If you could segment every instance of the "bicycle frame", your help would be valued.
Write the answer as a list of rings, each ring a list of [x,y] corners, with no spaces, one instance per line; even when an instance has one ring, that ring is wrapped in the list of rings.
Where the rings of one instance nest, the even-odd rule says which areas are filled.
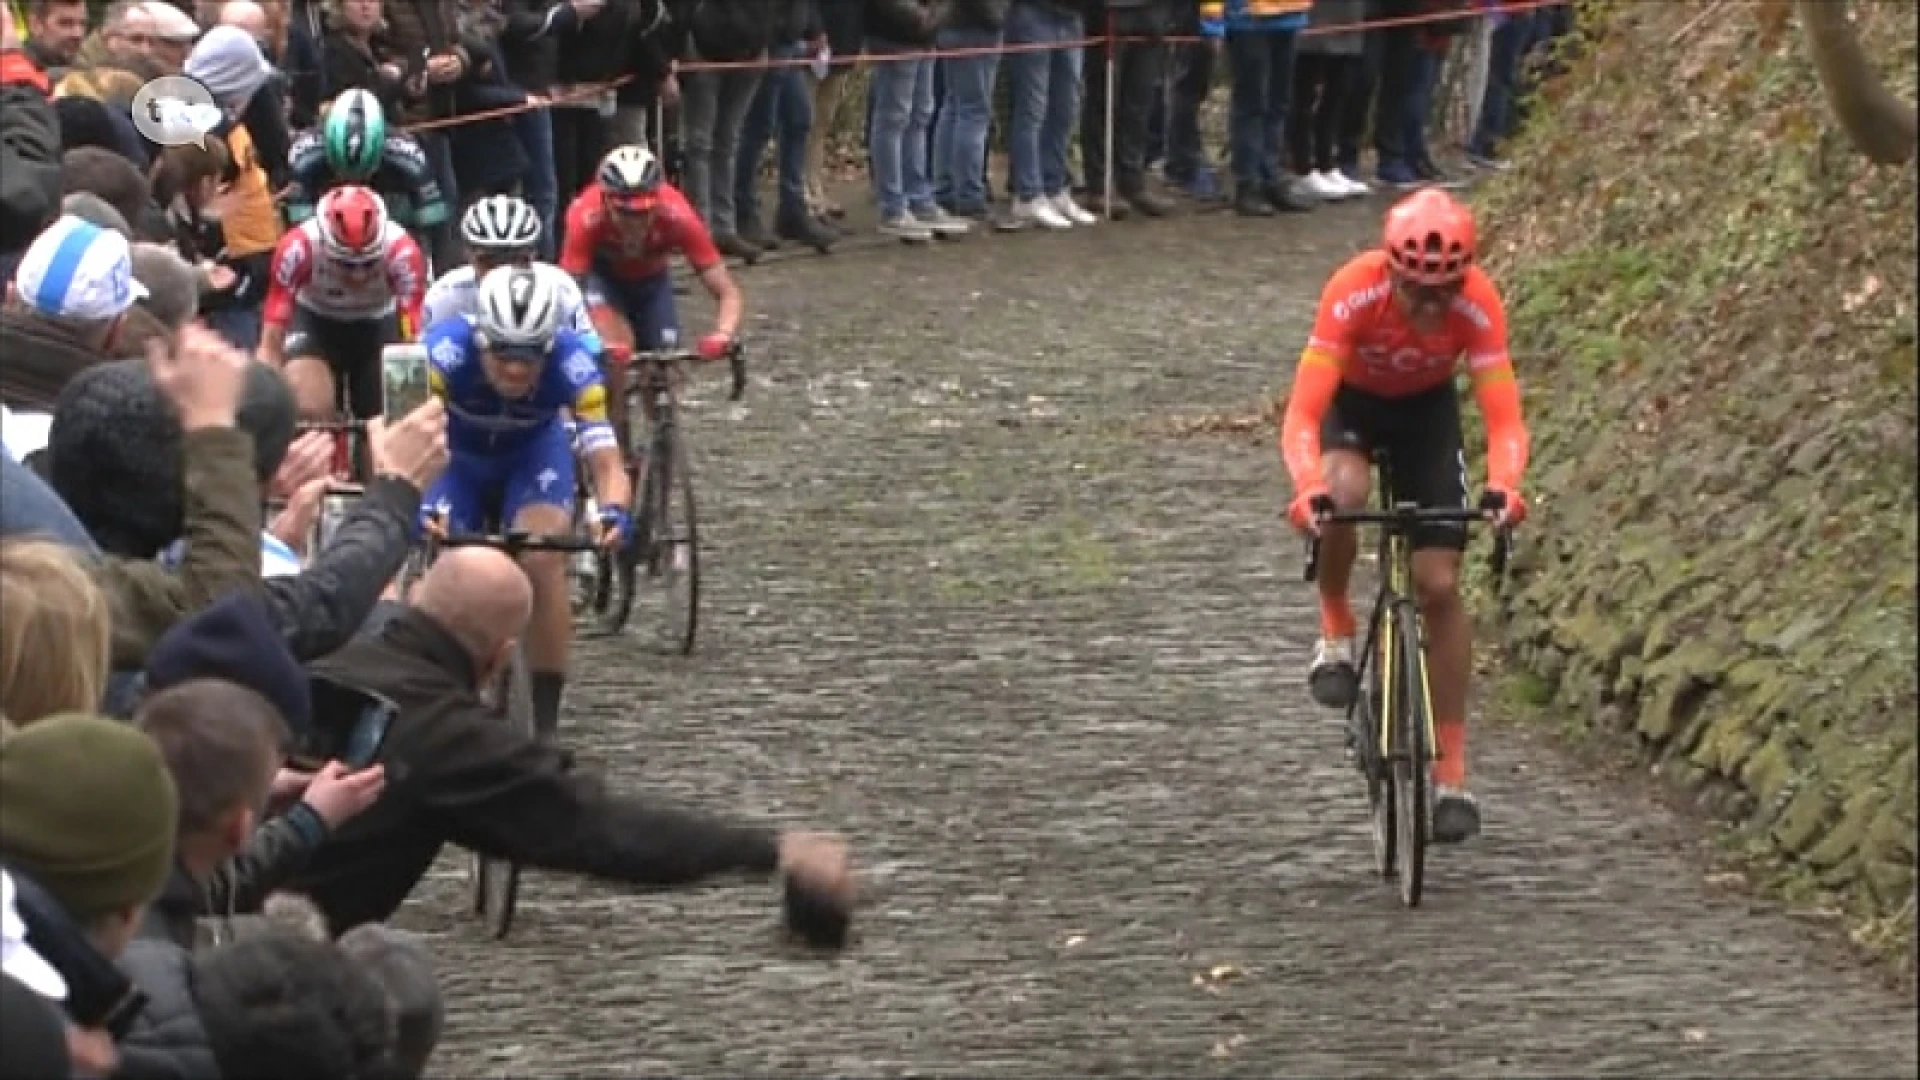
[[[1372,524],[1382,527],[1379,543],[1380,581],[1368,622],[1367,639],[1356,666],[1356,684],[1364,687],[1369,663],[1378,663],[1383,700],[1373,703],[1379,714],[1375,738],[1376,768],[1386,769],[1409,753],[1395,741],[1397,710],[1403,706],[1394,690],[1401,636],[1409,636],[1415,648],[1407,654],[1421,658],[1418,676],[1425,730],[1421,733],[1432,761],[1438,758],[1428,673],[1424,661],[1424,631],[1413,595],[1411,534],[1421,524],[1456,524],[1462,526],[1487,519],[1483,512],[1467,508],[1422,508],[1413,503],[1397,501],[1387,457],[1376,452],[1378,510],[1337,511],[1326,519],[1327,524]],[[1497,572],[1503,571],[1508,555],[1510,536],[1504,529],[1497,534],[1493,560]],[[1319,552],[1317,537],[1310,544],[1306,576],[1311,581],[1317,577]],[[1346,707],[1349,725],[1360,699],[1358,694]]]

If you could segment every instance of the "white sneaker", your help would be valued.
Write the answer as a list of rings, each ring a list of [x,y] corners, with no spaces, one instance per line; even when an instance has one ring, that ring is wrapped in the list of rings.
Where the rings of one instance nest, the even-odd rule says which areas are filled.
[[[921,222],[910,212],[903,211],[896,215],[882,218],[877,229],[884,235],[889,235],[908,242],[923,242],[933,239],[933,231],[925,224]]]
[[[1328,175],[1334,182],[1343,186],[1348,193],[1349,197],[1357,197],[1370,195],[1373,189],[1367,184],[1338,169],[1329,171]]]
[[[915,220],[936,237],[965,235],[972,228],[969,222],[936,205],[928,210],[914,211]]]
[[[1100,221],[1099,217],[1077,204],[1069,191],[1062,191],[1050,197],[1049,201],[1053,209],[1064,219],[1075,225],[1091,225]]]
[[[1035,224],[1048,229],[1062,230],[1072,228],[1072,223],[1055,209],[1050,199],[1043,196],[1030,200],[1015,200],[1012,207],[1012,216],[1020,222]]]
[[[1303,180],[1307,188],[1321,199],[1328,201],[1344,200],[1353,196],[1351,189],[1324,170],[1307,173]]]

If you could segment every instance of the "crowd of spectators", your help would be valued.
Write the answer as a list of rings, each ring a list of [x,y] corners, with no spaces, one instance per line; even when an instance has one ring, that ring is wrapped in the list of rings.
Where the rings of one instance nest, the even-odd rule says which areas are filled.
[[[489,550],[451,553],[403,600],[390,587],[415,543],[420,497],[448,463],[441,403],[370,426],[374,479],[324,540],[311,530],[332,469],[328,436],[299,433],[286,380],[252,357],[292,140],[344,89],[369,89],[420,142],[451,204],[517,191],[550,221],[613,144],[653,144],[726,253],[746,261],[785,241],[827,251],[846,228],[826,150],[833,119],[866,89],[864,139],[880,231],[912,241],[976,227],[1066,229],[1221,200],[1254,217],[1446,178],[1424,128],[1442,61],[1466,21],[1391,22],[1464,10],[1494,20],[1486,96],[1463,160],[1497,170],[1541,44],[1566,30],[1565,7],[1506,8],[1488,0],[204,0],[25,0],[0,49],[0,422],[0,885],[4,885],[3,1076],[419,1076],[438,1036],[442,1004],[421,943],[384,925],[447,843],[545,868],[663,887],[730,872],[781,875],[846,907],[853,900],[840,841],[677,810],[610,789],[556,747],[501,726],[481,698],[527,623],[531,598],[518,567]],[[147,80],[172,73],[199,80],[225,117],[204,143],[160,148],[135,129],[129,104]],[[385,707],[399,717],[374,760],[344,761],[353,719]],[[1224,184],[1200,123],[1221,62],[1228,73]],[[443,268],[459,257],[450,234],[433,241]],[[989,147],[1006,148],[1005,175],[990,177]],[[758,189],[770,153],[771,201]]]

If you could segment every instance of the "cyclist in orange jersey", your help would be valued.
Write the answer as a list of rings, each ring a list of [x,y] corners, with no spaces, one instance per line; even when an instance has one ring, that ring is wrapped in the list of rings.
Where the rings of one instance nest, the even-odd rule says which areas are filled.
[[[1352,647],[1357,625],[1347,592],[1358,543],[1352,526],[1322,523],[1332,510],[1364,508],[1372,480],[1369,453],[1385,450],[1398,498],[1434,508],[1467,506],[1469,486],[1455,378],[1463,360],[1488,433],[1488,481],[1479,504],[1499,525],[1513,526],[1526,516],[1519,489],[1530,446],[1509,351],[1503,305],[1494,283],[1475,263],[1475,225],[1470,211],[1445,191],[1429,187],[1409,195],[1387,211],[1382,248],[1361,254],[1336,271],[1323,292],[1310,340],[1299,361],[1278,441],[1295,492],[1288,514],[1295,528],[1321,536],[1319,583],[1322,633],[1308,677],[1313,696],[1323,705],[1344,708],[1358,688]],[[1466,786],[1465,729],[1472,635],[1457,585],[1467,531],[1461,526],[1423,526],[1412,535],[1412,582],[1424,624],[1437,749],[1433,830],[1437,842],[1460,842],[1479,832],[1479,808]]]

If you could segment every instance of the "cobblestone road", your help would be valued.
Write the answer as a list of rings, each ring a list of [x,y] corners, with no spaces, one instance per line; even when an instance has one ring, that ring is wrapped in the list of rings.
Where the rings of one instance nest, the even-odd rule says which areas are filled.
[[[1315,627],[1295,543],[1278,532],[1279,466],[1271,452],[1215,440],[1170,442],[1141,434],[1149,418],[1242,406],[1285,379],[1326,271],[1370,233],[1373,209],[1339,208],[1306,218],[1253,223],[1218,215],[1049,236],[977,237],[932,251],[877,246],[748,270],[757,381],[744,405],[728,406],[710,377],[688,412],[708,541],[706,629],[691,661],[661,659],[631,641],[586,646],[566,737],[618,781],[851,833],[871,880],[858,948],[836,963],[796,954],[775,942],[772,895],[758,886],[651,897],[543,874],[530,877],[515,937],[498,945],[462,916],[463,862],[450,856],[401,919],[434,935],[454,1011],[436,1070],[445,1075],[1381,1075],[1890,1076],[1916,1073],[1915,1006],[1830,962],[1798,927],[1711,891],[1665,815],[1499,729],[1478,739],[1474,767],[1489,826],[1478,844],[1435,856],[1426,907],[1409,914],[1370,873],[1362,789],[1341,763],[1337,723],[1308,705],[1298,676]]]

